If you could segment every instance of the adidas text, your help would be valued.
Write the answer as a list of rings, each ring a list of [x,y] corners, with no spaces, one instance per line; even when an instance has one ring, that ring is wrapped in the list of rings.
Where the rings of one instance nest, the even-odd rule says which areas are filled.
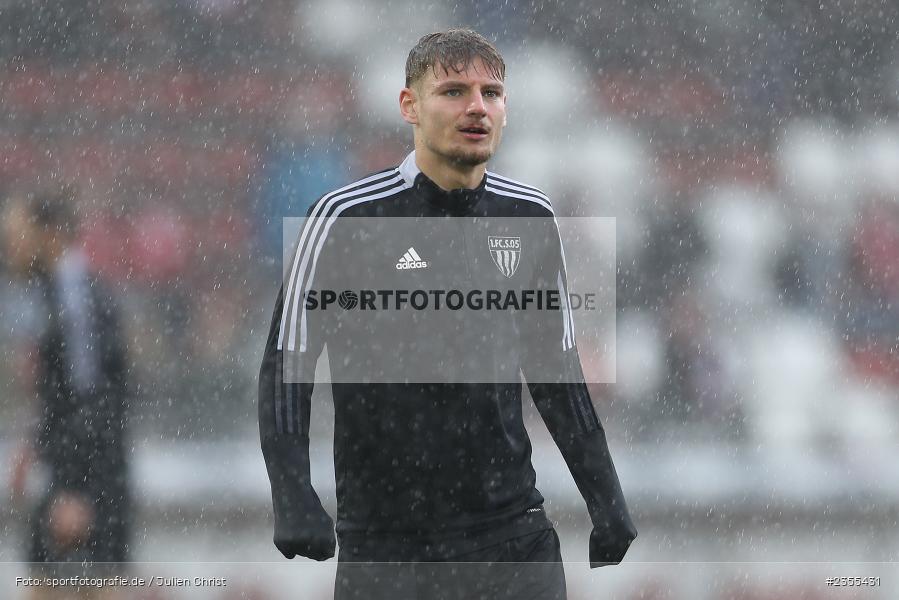
[[[396,270],[418,269],[427,268],[428,266],[428,261],[423,261],[414,248],[410,247],[402,257],[398,261],[396,264]]]
[[[412,262],[398,262],[396,265],[396,269],[400,270],[409,269],[427,268],[429,264],[425,261],[414,261]]]

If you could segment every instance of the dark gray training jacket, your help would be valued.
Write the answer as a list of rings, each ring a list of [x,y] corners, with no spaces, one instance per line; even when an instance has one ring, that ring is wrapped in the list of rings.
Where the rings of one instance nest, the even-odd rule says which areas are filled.
[[[522,420],[521,374],[585,501],[594,527],[590,542],[590,564],[619,563],[636,534],[582,373],[575,342],[561,242],[549,199],[540,190],[488,172],[477,188],[444,191],[417,169],[413,152],[400,166],[377,173],[323,196],[309,210],[277,300],[260,372],[259,418],[262,447],[272,487],[276,546],[289,558],[297,554],[321,560],[334,555],[334,526],[310,483],[308,445],[310,406],[316,362],[327,344],[335,410],[335,465],[338,505],[336,531],[341,543],[341,560],[445,560],[498,542],[553,526],[544,515],[531,461],[531,445]],[[458,310],[448,307],[474,290],[480,291],[481,304],[467,304]],[[525,289],[533,293],[529,311],[509,302],[510,291],[520,302]],[[408,298],[417,289],[420,303],[427,293],[428,309],[416,310]],[[405,291],[404,305],[387,293]],[[539,294],[545,304],[534,311]]]

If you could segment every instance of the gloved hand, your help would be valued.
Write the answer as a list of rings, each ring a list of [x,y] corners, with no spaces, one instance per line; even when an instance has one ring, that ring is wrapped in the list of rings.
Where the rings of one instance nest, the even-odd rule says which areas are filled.
[[[334,556],[336,545],[333,520],[319,503],[317,509],[310,512],[306,506],[297,506],[293,508],[275,510],[274,543],[277,548],[286,558],[291,559],[298,555],[307,557],[319,561],[326,560]]]
[[[590,536],[589,545],[589,554],[590,568],[594,568],[609,565],[617,565],[622,561],[630,545],[637,536],[637,531],[626,512],[621,519],[614,523],[606,523],[601,526],[594,526]]]
[[[311,483],[308,453],[308,439],[298,436],[279,436],[263,440],[263,451],[266,457],[266,466],[271,484],[274,521],[274,544],[286,558],[291,559],[298,555],[321,561],[334,556],[336,545],[333,520],[323,507]]]

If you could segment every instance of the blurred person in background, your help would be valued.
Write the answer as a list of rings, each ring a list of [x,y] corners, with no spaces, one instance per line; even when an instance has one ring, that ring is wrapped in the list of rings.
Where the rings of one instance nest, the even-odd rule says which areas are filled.
[[[3,255],[10,271],[27,282],[37,317],[34,391],[37,425],[32,439],[24,441],[14,460],[12,490],[16,502],[24,502],[26,488],[40,488],[42,496],[32,511],[26,559],[39,569],[43,563],[84,562],[122,563],[128,559],[130,498],[125,440],[127,360],[115,302],[101,283],[90,273],[87,257],[76,243],[75,193],[72,187],[62,186],[43,189],[32,195],[11,197],[2,209]],[[115,588],[85,591],[85,597],[115,597]],[[54,597],[48,588],[30,588],[40,598]],[[40,483],[26,481],[31,477],[41,477]]]
[[[456,217],[462,229],[443,227],[421,239],[435,253],[459,240],[472,245],[472,231],[463,229],[470,218],[530,217],[541,226],[523,237],[532,249],[518,253],[522,267],[499,273],[536,289],[550,287],[565,297],[565,272],[555,216],[543,192],[485,171],[506,125],[503,59],[491,42],[471,30],[455,29],[423,36],[409,54],[399,110],[414,130],[414,149],[402,164],[328,194],[312,205],[294,260],[310,269],[284,285],[277,300],[260,373],[259,412],[261,441],[272,489],[276,547],[288,558],[300,555],[322,561],[334,555],[334,526],[310,482],[309,423],[314,367],[326,341],[329,345],[335,409],[335,466],[337,473],[339,554],[335,598],[566,598],[559,538],[546,516],[531,460],[531,445],[522,420],[520,372],[525,375],[533,399],[585,499],[593,525],[589,543],[590,565],[619,564],[636,535],[602,429],[585,384],[567,307],[544,318],[493,320],[488,338],[479,320],[470,317],[447,339],[428,338],[421,328],[392,324],[409,335],[395,345],[378,338],[385,330],[353,330],[347,344],[317,312],[293,309],[307,289],[339,289],[322,283],[332,273],[355,273],[356,283],[372,273],[381,280],[405,267],[393,263],[411,241],[385,235],[387,247],[361,233],[365,247],[352,246],[358,230],[316,234],[315,217],[395,217]],[[425,355],[444,372],[471,355],[494,365],[491,375],[509,372],[514,382],[462,378],[453,383],[344,383],[345,369],[361,368],[369,381],[381,368],[356,352],[380,344],[408,349],[402,356],[384,349],[380,357],[403,365],[404,377],[421,372],[411,355]],[[440,287],[464,273],[474,282],[496,285],[495,265],[454,252],[452,259],[423,262],[411,246],[406,268],[416,268],[416,285]],[[296,359],[305,376],[298,381],[284,374]],[[294,347],[294,332],[308,323],[308,337]],[[353,257],[364,273],[348,270],[346,256]],[[302,311],[302,326],[286,325]],[[459,571],[445,563],[470,563]]]

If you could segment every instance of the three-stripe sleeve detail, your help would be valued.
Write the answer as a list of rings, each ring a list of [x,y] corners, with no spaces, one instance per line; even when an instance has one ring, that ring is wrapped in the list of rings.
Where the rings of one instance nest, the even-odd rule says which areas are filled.
[[[545,208],[552,214],[555,222],[555,215],[548,197],[539,189],[488,171],[486,189],[494,193],[535,203]],[[575,341],[572,311],[570,305],[566,282],[567,264],[566,266],[564,252],[560,236],[559,241],[559,247],[561,258],[562,268],[557,275],[557,285],[563,302],[562,313],[563,324],[562,329],[563,334],[561,342],[563,351],[569,350],[575,346]],[[558,233],[558,222],[555,227]]]
[[[551,204],[547,196],[535,188],[518,183],[490,172],[488,172],[486,190],[497,194],[533,202],[541,206],[550,212],[554,214]]]
[[[282,413],[282,407],[283,403],[282,394],[284,390],[283,363],[282,356],[278,355],[275,361],[275,376],[273,381],[274,399],[274,406],[276,430],[279,434],[283,433],[284,429]]]
[[[395,169],[390,171],[378,173],[330,193],[321,198],[314,206],[309,215],[305,220],[299,238],[288,281],[285,287],[284,305],[278,340],[278,349],[283,349],[285,333],[292,305],[291,300],[295,292],[298,275],[305,270],[308,263],[309,249],[314,243],[314,232],[319,217],[329,208],[331,201],[338,201],[347,195],[362,191],[373,185],[376,186],[391,178],[395,173]]]
[[[558,276],[560,287],[560,292],[568,309],[563,316],[564,320],[563,326],[565,330],[570,345],[566,346],[564,336],[563,337],[563,350],[567,350],[575,347],[575,338],[573,320],[573,314],[570,305],[570,299],[567,288],[567,267],[564,250],[558,224],[554,215],[555,227],[558,237],[559,248],[561,263],[561,268]]]
[[[560,269],[557,276],[557,286],[562,302],[562,350],[567,351],[574,347],[574,337],[572,313],[569,298],[562,271]]]
[[[598,418],[589,396],[584,385],[577,385],[575,386],[566,386],[570,389],[569,394],[569,399],[574,406],[571,407],[574,412],[574,416],[581,433],[588,433],[600,429]]]
[[[409,186],[394,168],[389,172],[377,174],[329,194],[322,198],[313,208],[302,229],[286,290],[285,305],[278,340],[278,349],[294,351],[306,352],[306,312],[303,300],[313,281],[319,255],[332,225],[342,212],[353,206],[393,195]]]
[[[494,183],[496,183],[504,185],[508,187],[513,187],[533,194],[542,198],[548,202],[548,198],[542,191],[537,188],[495,173],[488,170],[487,174],[489,183],[492,179]]]

